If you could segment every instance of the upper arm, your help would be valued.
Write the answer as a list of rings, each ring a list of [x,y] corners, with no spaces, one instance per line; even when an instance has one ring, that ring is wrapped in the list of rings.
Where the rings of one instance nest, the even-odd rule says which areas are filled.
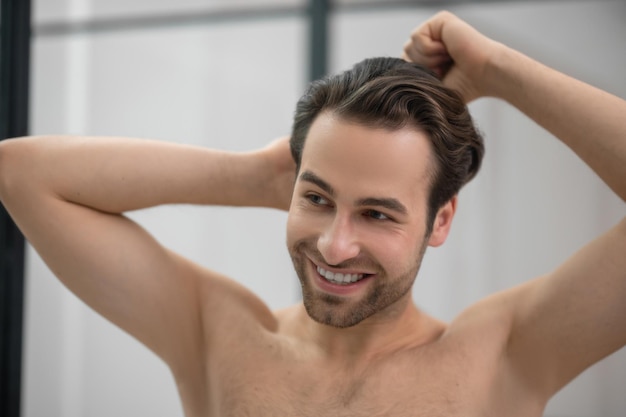
[[[98,163],[90,163],[92,152],[76,152],[80,144],[62,152],[65,143],[47,146],[47,139],[33,140],[20,139],[0,144],[0,199],[26,237],[56,276],[83,301],[99,313],[135,337],[167,362],[172,367],[198,370],[198,362],[206,356],[207,337],[218,339],[223,329],[219,318],[235,311],[234,320],[249,320],[251,327],[260,323],[254,314],[263,310],[258,306],[263,304],[242,287],[167,250],[139,225],[123,215],[106,211],[108,195],[125,186],[123,177],[135,175],[132,164],[112,182],[110,171],[107,176],[96,167],[108,164],[120,154],[107,152],[95,159]],[[121,189],[117,198],[133,198],[133,194],[160,184],[153,177]],[[102,210],[89,206],[94,200]]]
[[[589,366],[626,345],[626,264],[626,218],[606,233],[587,245],[552,273],[524,284],[517,291],[514,307],[514,317],[508,348],[514,367],[524,380],[550,396],[574,378]]]
[[[27,239],[62,283],[93,309],[135,337],[170,364],[191,353],[189,349],[197,349],[203,339],[197,287],[202,279],[210,279],[210,273],[203,271],[166,249],[136,223],[122,215],[100,211],[71,202],[51,191],[41,179],[53,174],[46,171],[49,167],[25,156],[39,151],[28,146],[22,146],[19,141],[0,145],[0,196],[3,204]],[[99,187],[96,181],[92,187]]]
[[[210,278],[202,275],[187,261],[166,249],[136,223],[122,215],[105,213],[61,200],[55,197],[47,196],[14,208],[20,212],[13,216],[29,241],[61,282],[94,310],[135,337],[171,365],[180,355],[190,355],[189,348],[196,347],[201,340],[202,325],[199,313],[198,287],[200,280]]]

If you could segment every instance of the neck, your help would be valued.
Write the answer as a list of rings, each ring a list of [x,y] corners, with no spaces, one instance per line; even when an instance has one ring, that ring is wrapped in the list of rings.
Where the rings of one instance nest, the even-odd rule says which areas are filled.
[[[305,333],[305,337],[318,346],[325,357],[343,364],[351,366],[357,363],[367,363],[376,358],[404,349],[417,347],[433,341],[440,335],[444,328],[444,324],[427,315],[416,307],[409,294],[386,309],[349,328],[337,328],[318,323],[310,318],[302,306],[299,313],[299,320]]]

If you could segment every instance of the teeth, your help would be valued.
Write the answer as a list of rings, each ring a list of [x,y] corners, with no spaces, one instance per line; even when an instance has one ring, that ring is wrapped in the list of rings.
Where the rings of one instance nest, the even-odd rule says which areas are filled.
[[[360,280],[364,277],[364,274],[350,274],[334,273],[330,271],[327,271],[321,267],[317,267],[317,272],[327,280],[333,283],[340,284],[346,284],[353,283]]]

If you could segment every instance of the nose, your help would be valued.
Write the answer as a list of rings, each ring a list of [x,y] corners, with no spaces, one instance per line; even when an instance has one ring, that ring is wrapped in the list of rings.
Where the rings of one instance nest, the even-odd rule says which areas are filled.
[[[360,247],[356,233],[352,224],[347,216],[342,216],[336,215],[333,219],[327,226],[318,238],[317,247],[326,262],[330,265],[338,265],[345,261],[356,257],[360,251]]]

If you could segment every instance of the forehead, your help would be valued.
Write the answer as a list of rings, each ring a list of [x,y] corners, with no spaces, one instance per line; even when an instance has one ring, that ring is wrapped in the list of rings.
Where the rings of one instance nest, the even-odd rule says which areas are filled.
[[[394,130],[370,127],[342,119],[330,113],[322,113],[316,119],[310,128],[302,155],[301,172],[308,170],[313,172],[335,187],[343,186],[346,190],[363,186],[371,193],[405,192],[420,190],[425,191],[429,182],[432,171],[432,153],[428,139],[425,133],[410,127]]]

